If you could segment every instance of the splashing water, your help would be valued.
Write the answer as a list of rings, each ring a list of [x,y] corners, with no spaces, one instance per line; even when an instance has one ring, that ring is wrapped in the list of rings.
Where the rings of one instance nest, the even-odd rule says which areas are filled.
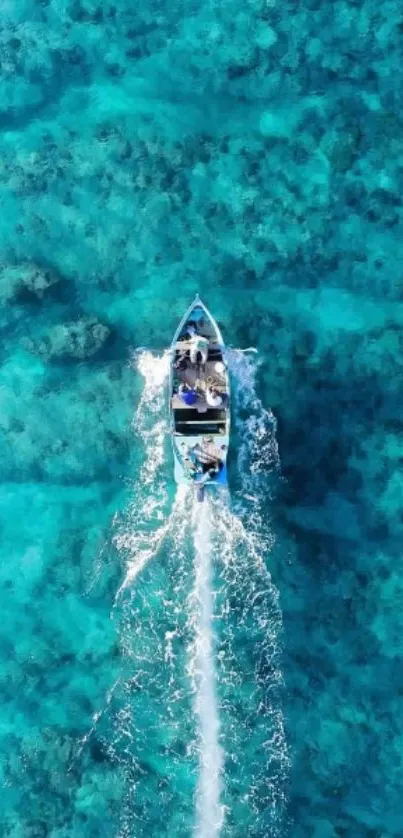
[[[225,701],[235,753],[232,772],[236,779],[234,794],[238,797],[238,822],[243,824],[249,837],[261,835],[260,817],[263,808],[267,814],[264,831],[273,838],[282,834],[282,823],[287,801],[285,793],[290,764],[282,710],[283,683],[280,665],[282,618],[278,592],[272,581],[266,562],[275,540],[268,522],[268,499],[272,498],[276,483],[281,477],[281,466],[276,435],[277,424],[273,413],[263,405],[256,391],[256,378],[260,363],[257,358],[235,349],[228,351],[228,362],[232,377],[236,408],[234,418],[235,441],[237,448],[237,489],[233,504],[222,505],[214,514],[216,537],[221,546],[221,586],[217,593],[217,606],[224,620],[220,656],[220,681],[224,686]],[[244,796],[240,796],[239,788],[249,775],[252,779]],[[250,683],[250,695],[244,698],[242,687],[245,681],[245,672]],[[238,624],[235,632],[228,619],[230,613]],[[252,729],[246,721],[253,712],[254,716]],[[251,748],[252,736],[258,743],[258,748]]]
[[[243,522],[248,520],[248,529],[257,533],[262,548],[262,537],[266,542],[266,549],[270,550],[273,545],[273,539],[270,530],[262,526],[262,506],[267,505],[267,499],[271,499],[273,493],[274,477],[278,480],[280,476],[281,466],[276,435],[277,425],[275,417],[270,409],[265,408],[256,391],[256,378],[260,363],[255,355],[247,355],[235,348],[227,351],[227,358],[232,378],[236,408],[233,425],[235,432],[235,443],[237,450],[237,487],[232,506]]]
[[[137,575],[159,548],[171,525],[170,517],[164,522],[164,513],[168,498],[166,488],[166,482],[162,479],[161,470],[164,463],[164,449],[168,428],[168,422],[165,410],[164,387],[169,371],[169,351],[165,352],[160,358],[147,351],[141,351],[135,354],[134,362],[146,382],[132,423],[144,446],[145,452],[144,462],[138,478],[136,496],[130,508],[126,511],[124,525],[115,536],[114,542],[118,550],[124,550],[128,557],[126,575],[116,595],[115,603],[124,590],[133,583]]]
[[[225,489],[215,495],[207,493],[204,505],[196,503],[193,492],[181,487],[173,500],[169,494],[172,466],[165,449],[168,433],[164,388],[169,366],[168,353],[157,359],[147,352],[137,353],[136,364],[147,383],[132,423],[145,451],[132,505],[118,523],[114,542],[126,559],[125,575],[115,600],[120,619],[121,646],[131,677],[122,678],[108,751],[124,769],[128,788],[119,835],[123,838],[168,834],[173,837],[191,834],[196,799],[195,838],[235,838],[246,833],[251,838],[280,836],[288,766],[288,757],[281,706],[282,683],[279,655],[282,626],[278,594],[265,564],[274,539],[270,529],[264,522],[264,504],[271,491],[270,478],[280,470],[274,418],[255,394],[257,360],[234,350],[227,353],[235,392],[234,433],[239,473],[235,477],[235,502],[231,504]]]
[[[192,803],[197,766],[191,690],[187,677],[187,651],[192,639],[188,604],[192,580],[189,550],[191,527],[188,491],[180,489],[176,495],[165,526],[164,537],[150,549],[149,559],[137,573],[135,581],[127,586],[116,607],[119,617],[120,645],[127,672],[113,724],[112,743],[114,759],[123,768],[126,781],[126,797],[122,807],[119,838],[146,838],[150,835],[180,835],[182,822],[190,823],[193,815]]]
[[[109,753],[124,772],[126,793],[120,817],[119,838],[146,838],[150,835],[180,834],[180,824],[193,818],[193,786],[197,768],[196,754],[192,746],[195,740],[191,689],[186,677],[187,649],[191,641],[190,619],[187,608],[192,581],[189,571],[189,552],[190,534],[189,495],[186,487],[179,487],[173,497],[171,464],[168,449],[168,418],[166,404],[166,382],[169,370],[169,352],[158,358],[147,351],[138,351],[134,357],[134,365],[146,381],[133,421],[135,437],[143,448],[142,463],[133,486],[133,500],[116,523],[114,543],[125,564],[124,578],[115,598],[114,616],[119,622],[120,646],[126,672],[110,724]]]
[[[252,529],[246,514],[245,520],[218,497],[212,499],[212,514],[214,522],[214,546],[219,575],[216,594],[216,616],[220,627],[217,677],[220,688],[221,726],[223,744],[227,757],[224,804],[236,823],[244,825],[244,834],[258,838],[263,834],[276,838],[282,834],[282,821],[286,804],[285,791],[289,767],[289,759],[281,704],[283,685],[280,663],[280,645],[282,633],[282,617],[278,593],[266,564],[267,552],[273,542],[272,533],[256,527],[256,517]],[[265,814],[265,825],[263,833],[261,821],[263,810]],[[234,824],[232,835],[237,836],[240,832]]]
[[[221,776],[223,764],[223,756],[219,741],[219,722],[215,683],[215,675],[213,637],[213,597],[211,576],[212,572],[212,530],[211,507],[207,496],[201,508],[196,502],[193,514],[195,563],[195,588],[192,595],[195,630],[194,656],[191,665],[191,673],[194,681],[196,697],[195,708],[199,726],[200,748],[200,771],[197,800],[198,821],[196,831],[197,838],[216,838],[219,834],[224,818],[224,809],[220,803]]]
[[[276,420],[271,410],[265,408],[256,392],[256,378],[260,363],[255,356],[247,355],[236,349],[228,350],[227,356],[230,370],[235,386],[236,407],[235,422],[238,429],[242,428],[242,438],[238,447],[238,468],[243,484],[243,491],[251,490],[253,479],[264,469],[269,470],[274,469],[278,472],[281,466],[276,436],[277,426]]]
[[[160,357],[156,357],[147,351],[136,353],[134,359],[141,374],[145,380],[145,384],[139,404],[133,422],[133,426],[136,432],[140,434],[146,447],[147,456],[145,465],[140,472],[140,484],[147,486],[152,485],[163,460],[164,441],[167,431],[167,417],[164,410],[165,400],[164,386],[169,373],[169,362],[170,354],[168,350]]]

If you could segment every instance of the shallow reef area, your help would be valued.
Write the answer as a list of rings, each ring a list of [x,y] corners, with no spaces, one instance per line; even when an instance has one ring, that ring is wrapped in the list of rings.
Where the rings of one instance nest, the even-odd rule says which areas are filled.
[[[400,403],[403,384],[403,12],[396,0],[340,0],[326,4],[317,0],[214,0],[208,3],[148,0],[137,7],[126,0],[2,0],[0,36],[0,330],[0,529],[1,666],[0,775],[3,789],[0,834],[6,838],[163,838],[187,838],[193,825],[196,757],[188,745],[195,731],[186,684],[186,618],[175,611],[175,597],[190,594],[175,562],[173,543],[121,605],[116,597],[126,570],[115,532],[137,526],[138,482],[145,452],[133,419],[144,385],[132,357],[140,346],[161,354],[196,290],[217,317],[229,345],[259,349],[258,394],[276,418],[281,473],[264,509],[275,546],[263,556],[280,596],[282,626],[279,637],[284,724],[291,768],[281,775],[281,820],[270,819],[261,775],[253,796],[235,762],[228,767],[226,838],[401,838],[403,829],[401,798],[403,689],[402,654],[403,423]],[[252,699],[246,690],[234,712],[238,720],[249,702],[250,748],[259,754],[263,722],[253,725]],[[171,661],[160,642],[173,628],[182,638]],[[173,496],[169,448],[165,445],[167,496],[159,508],[164,515]],[[137,677],[132,661],[144,651],[144,665]],[[222,696],[222,715],[228,712],[226,686]],[[247,743],[232,731],[247,758]],[[232,736],[228,716],[222,734]],[[241,663],[236,682],[242,692]]]

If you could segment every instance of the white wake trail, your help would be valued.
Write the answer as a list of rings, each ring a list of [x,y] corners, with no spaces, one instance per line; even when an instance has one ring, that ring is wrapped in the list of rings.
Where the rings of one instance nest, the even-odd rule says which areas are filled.
[[[280,816],[287,765],[287,753],[280,699],[281,675],[278,659],[281,616],[278,595],[265,562],[275,538],[267,525],[266,504],[271,492],[270,473],[280,471],[274,415],[264,407],[256,392],[257,360],[233,349],[227,354],[234,385],[236,409],[234,423],[238,471],[234,502],[230,504],[229,493],[207,494],[203,505],[197,502],[192,491],[180,486],[173,502],[170,493],[172,461],[167,455],[168,421],[165,384],[169,368],[169,352],[159,358],[146,351],[137,352],[134,361],[145,382],[133,423],[136,436],[144,452],[134,487],[132,503],[117,524],[114,540],[124,559],[124,578],[116,598],[116,613],[121,613],[121,644],[126,660],[133,664],[135,675],[123,687],[128,698],[116,717],[117,738],[113,747],[120,756],[123,743],[130,785],[120,831],[122,838],[135,833],[134,795],[146,818],[149,804],[149,779],[138,772],[141,759],[158,735],[151,719],[164,714],[168,723],[161,741],[178,773],[169,775],[171,791],[180,806],[183,796],[183,762],[191,760],[190,774],[197,770],[196,815],[194,838],[219,838],[224,825],[226,808],[222,798],[233,800],[244,809],[246,819],[261,810],[262,802],[276,824]],[[256,739],[251,767],[241,759],[250,746],[245,719],[249,718],[256,708]],[[220,742],[225,740],[226,756],[234,768],[224,776],[224,752]],[[186,753],[176,752],[181,730],[186,736]],[[214,625],[220,633],[220,652],[216,655]],[[229,709],[224,718],[220,715],[217,687],[221,705]],[[190,682],[186,684],[181,677],[187,666]],[[240,787],[246,791],[241,801],[237,797]],[[147,711],[144,717],[144,698],[147,694]],[[144,568],[152,561],[152,574]]]
[[[167,518],[165,512],[168,497],[165,480],[161,477],[161,470],[164,464],[164,447],[168,430],[168,420],[164,410],[165,400],[165,384],[169,371],[169,351],[158,357],[145,349],[136,353],[134,357],[134,364],[144,378],[145,384],[132,424],[135,432],[141,439],[145,450],[145,455],[136,486],[136,496],[130,507],[126,510],[124,525],[120,527],[114,538],[115,546],[120,550],[124,550],[128,556],[125,577],[116,595],[115,604],[125,589],[132,585],[136,577],[160,547],[171,526],[171,516]]]
[[[224,807],[220,804],[221,781],[223,766],[223,754],[219,742],[219,717],[215,681],[213,618],[212,563],[212,532],[211,505],[206,497],[204,505],[195,504],[193,515],[195,562],[195,587],[192,597],[194,603],[195,639],[191,673],[195,690],[195,710],[199,726],[200,748],[200,770],[197,794],[197,815],[196,838],[218,838],[224,818]]]

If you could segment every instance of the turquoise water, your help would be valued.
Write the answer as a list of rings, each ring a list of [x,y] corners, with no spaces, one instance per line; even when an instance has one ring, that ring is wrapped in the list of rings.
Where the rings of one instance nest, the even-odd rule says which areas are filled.
[[[401,402],[403,358],[402,113],[403,17],[396,0],[331,3],[256,0],[185,3],[150,0],[141,4],[90,0],[1,0],[0,170],[1,230],[0,299],[1,605],[0,835],[9,838],[367,838],[401,838],[402,716],[402,435]],[[167,347],[178,322],[197,290],[217,317],[227,340],[234,395],[229,495],[199,508],[173,485],[166,410]]]

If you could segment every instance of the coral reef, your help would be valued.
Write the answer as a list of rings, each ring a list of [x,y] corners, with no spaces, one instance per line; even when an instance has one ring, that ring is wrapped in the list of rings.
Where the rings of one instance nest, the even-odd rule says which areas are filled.
[[[172,586],[165,613],[158,594],[170,581],[163,561],[138,589],[127,629],[134,645],[124,654],[114,603],[123,572],[110,535],[113,517],[133,493],[144,450],[129,425],[143,385],[129,364],[130,350],[141,345],[160,352],[196,289],[204,296],[234,346],[256,345],[260,352],[259,393],[276,414],[282,474],[274,499],[266,500],[267,525],[276,535],[276,548],[267,559],[283,608],[286,729],[293,759],[286,824],[274,828],[264,804],[263,780],[250,798],[247,767],[241,776],[229,758],[224,838],[243,838],[247,796],[255,807],[250,836],[306,838],[399,838],[402,834],[400,717],[402,713],[401,656],[402,422],[400,412],[403,362],[402,205],[403,22],[396,0],[354,2],[227,0],[207,4],[149,1],[136,7],[125,0],[6,1],[1,4],[0,178],[2,260],[0,270],[0,449],[3,481],[0,488],[2,647],[1,770],[3,793],[0,833],[8,838],[112,837],[125,810],[133,835],[183,837],[190,835],[195,771],[188,693],[178,674],[185,669],[185,646],[177,641],[174,691],[158,637],[177,623]],[[256,752],[264,722],[255,723],[247,689],[234,709],[235,719],[248,712],[251,748]],[[239,690],[249,642],[240,636]],[[134,666],[143,644],[149,655],[143,669]],[[247,753],[240,727],[235,742]]]
[[[86,318],[73,323],[65,323],[52,327],[46,335],[42,336],[36,341],[28,338],[23,341],[23,347],[47,361],[54,359],[69,359],[83,360],[88,359],[97,354],[102,348],[110,335],[110,329],[94,318]]]

